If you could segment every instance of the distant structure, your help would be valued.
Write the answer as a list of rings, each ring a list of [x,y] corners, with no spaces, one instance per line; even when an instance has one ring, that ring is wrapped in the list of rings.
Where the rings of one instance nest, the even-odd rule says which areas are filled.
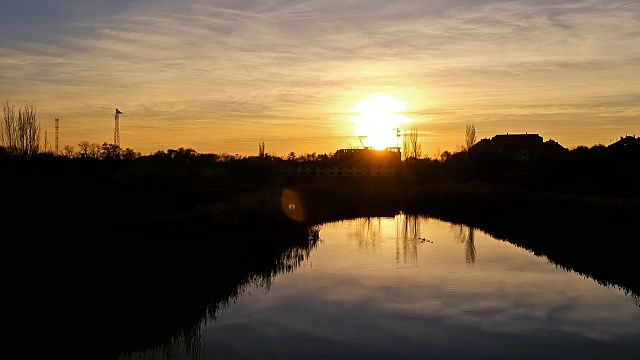
[[[364,140],[366,140],[367,136],[362,135],[358,137],[359,140],[364,149],[371,149],[371,147],[368,147],[364,144]]]
[[[640,137],[636,137],[635,135],[631,136],[626,135],[628,136],[622,137],[619,138],[621,139],[609,145],[608,148],[614,150],[623,150],[627,149],[636,148],[636,149],[640,148]]]
[[[345,160],[352,163],[367,164],[384,164],[384,166],[398,162],[401,160],[401,152],[400,147],[388,147],[383,150],[377,150],[373,147],[365,145],[366,136],[357,136],[363,148],[359,149],[355,148],[342,149],[338,149],[335,154],[336,158],[345,161]],[[400,128],[395,129],[398,141],[399,141],[401,135]]]
[[[400,149],[396,147],[389,147],[384,150],[376,150],[366,146],[364,149],[339,149],[335,152],[335,156],[338,160],[354,164],[363,164],[383,166],[388,166],[399,163],[401,159]]]
[[[58,155],[59,153],[59,118],[55,118],[55,154]]]
[[[495,135],[495,137],[482,139],[469,149],[469,153],[472,154],[516,159],[522,164],[527,164],[536,159],[544,153],[557,153],[566,151],[568,150],[553,140],[548,140],[545,142],[541,136],[537,134],[510,134]]]
[[[119,123],[119,115],[124,113],[120,111],[120,110],[116,108],[115,111],[115,120],[114,139],[114,144],[119,147],[120,145]]]

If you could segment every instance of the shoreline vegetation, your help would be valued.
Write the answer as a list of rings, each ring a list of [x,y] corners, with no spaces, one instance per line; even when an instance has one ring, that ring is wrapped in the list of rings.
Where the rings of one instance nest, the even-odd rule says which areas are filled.
[[[307,162],[260,157],[222,161],[182,149],[172,154],[129,159],[69,158],[49,155],[25,157],[0,154],[0,188],[4,189],[4,219],[8,259],[5,263],[18,335],[38,318],[50,335],[51,346],[103,353],[107,359],[151,348],[171,354],[181,347],[197,351],[202,316],[214,316],[248,284],[255,281],[267,285],[277,273],[293,271],[319,242],[317,230],[323,223],[352,218],[394,216],[398,214],[424,215],[479,229],[495,237],[548,258],[555,265],[582,274],[606,286],[617,286],[636,298],[640,292],[635,252],[640,211],[638,148],[605,154],[603,148],[578,150],[530,164],[506,163],[490,169],[480,165],[494,162],[462,152],[444,160],[410,161],[393,164],[391,175],[339,177],[301,176],[277,170],[315,164],[337,167],[341,163],[335,157]],[[358,167],[350,159],[343,165]],[[45,304],[46,310],[33,316]]]

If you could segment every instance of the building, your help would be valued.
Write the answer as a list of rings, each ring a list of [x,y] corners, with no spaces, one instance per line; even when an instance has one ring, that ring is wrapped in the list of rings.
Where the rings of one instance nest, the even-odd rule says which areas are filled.
[[[569,150],[553,140],[548,140],[545,142],[541,136],[537,134],[506,134],[496,135],[490,139],[486,138],[481,140],[469,149],[469,153],[475,156],[481,156],[487,158],[492,158],[509,159],[518,161],[521,165],[526,166],[543,155],[558,154]]]
[[[335,154],[336,160],[347,165],[366,166],[394,166],[401,161],[401,155],[400,148],[394,147],[390,147],[383,150],[376,150],[371,148],[355,149],[338,149]]]
[[[507,134],[501,135],[496,135],[489,139],[482,139],[468,150],[470,154],[479,155],[491,154],[502,157],[516,158],[525,163],[536,157],[541,152],[543,144],[543,138],[537,134]]]
[[[617,141],[609,145],[607,148],[611,150],[617,151],[621,151],[628,150],[633,148],[637,149],[640,148],[640,137],[638,137],[634,136],[630,136],[622,137]]]
[[[285,176],[298,176],[345,177],[385,177],[395,175],[397,165],[401,163],[401,154],[399,148],[388,148],[384,150],[376,150],[369,148],[362,149],[339,149],[332,158],[323,160],[319,162],[299,162],[292,166],[286,166],[286,164],[275,170]]]

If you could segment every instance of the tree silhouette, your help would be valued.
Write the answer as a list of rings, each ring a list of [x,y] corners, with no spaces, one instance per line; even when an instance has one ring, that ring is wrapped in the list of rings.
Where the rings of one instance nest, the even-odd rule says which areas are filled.
[[[476,137],[476,133],[475,126],[473,125],[466,125],[465,138],[464,147],[463,151],[469,151],[470,148],[475,144],[477,140]]]
[[[122,160],[133,160],[142,155],[138,152],[135,152],[134,150],[130,148],[127,148],[121,151],[121,156]]]
[[[422,153],[421,144],[419,144],[418,139],[419,138],[417,128],[411,128],[408,133],[405,133],[403,141],[403,150],[405,154],[405,161],[415,161],[421,157]]]
[[[91,146],[91,145],[88,141],[84,140],[78,143],[79,149],[79,153],[82,158],[86,158],[89,157],[89,153]]]
[[[36,118],[37,110],[33,103],[25,103],[24,107],[19,108],[16,116],[15,107],[8,99],[3,107],[4,116],[0,133],[0,141],[10,154],[25,156],[37,154],[40,150],[40,125]]]
[[[99,159],[102,150],[102,146],[98,143],[91,143],[89,148],[88,151],[89,156],[94,159]]]
[[[106,143],[107,142],[103,143],[102,148],[100,154],[100,159],[107,161],[116,160],[121,160],[121,149],[118,145]]]
[[[74,147],[70,145],[64,145],[64,146],[62,150],[62,155],[66,157],[70,158],[74,157],[74,152],[75,154]]]

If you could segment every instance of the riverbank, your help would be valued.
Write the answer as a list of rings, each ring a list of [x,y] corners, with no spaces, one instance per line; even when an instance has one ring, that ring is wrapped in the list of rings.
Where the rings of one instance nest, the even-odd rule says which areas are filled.
[[[425,215],[478,228],[499,239],[504,240],[546,257],[559,266],[587,276],[604,285],[617,286],[635,294],[640,294],[640,280],[635,276],[636,268],[635,243],[637,239],[636,227],[640,220],[640,199],[593,197],[525,191],[513,186],[469,182],[465,183],[428,183],[410,186],[404,183],[397,186],[381,183],[352,183],[332,193],[333,186],[317,185],[304,185],[296,188],[307,201],[312,222],[324,222],[347,218],[367,216],[389,216],[400,211],[408,213]]]
[[[51,177],[48,183],[55,191],[43,192],[38,190],[43,178],[27,176],[4,181],[4,188],[13,190],[6,197],[13,210],[4,219],[23,236],[11,238],[7,248],[12,257],[5,263],[6,271],[13,274],[9,283],[19,323],[33,324],[33,312],[46,302],[49,310],[41,318],[47,331],[53,331],[55,324],[67,324],[69,330],[57,331],[58,347],[72,347],[69,340],[80,348],[104,349],[105,354],[114,354],[159,346],[176,334],[183,336],[196,327],[204,314],[235,295],[241,285],[256,277],[266,279],[277,272],[293,270],[315,243],[307,238],[309,227],[327,222],[349,218],[393,216],[401,212],[426,215],[457,223],[463,223],[547,257],[558,265],[584,274],[603,284],[619,286],[638,295],[640,288],[635,275],[635,226],[640,220],[638,199],[584,197],[525,191],[514,186],[473,182],[446,182],[404,183],[388,178],[293,180],[260,185],[260,178],[247,183],[186,177],[150,178],[102,177],[102,173],[88,173],[81,176]]]

